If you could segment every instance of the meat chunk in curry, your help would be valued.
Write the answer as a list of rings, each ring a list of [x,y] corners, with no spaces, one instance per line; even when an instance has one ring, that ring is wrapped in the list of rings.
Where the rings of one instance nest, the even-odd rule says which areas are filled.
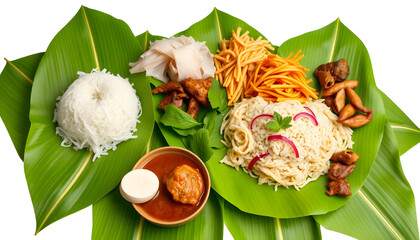
[[[176,167],[166,176],[165,181],[168,191],[172,194],[173,200],[180,202],[184,204],[191,204],[193,205],[198,203],[203,192],[204,184],[202,177],[199,171],[189,166],[184,164]]]

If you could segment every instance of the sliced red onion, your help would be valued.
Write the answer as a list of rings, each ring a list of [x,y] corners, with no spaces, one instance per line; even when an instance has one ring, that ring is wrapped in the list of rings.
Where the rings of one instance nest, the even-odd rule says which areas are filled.
[[[268,140],[282,140],[289,144],[292,148],[294,150],[296,158],[299,158],[299,154],[297,149],[293,142],[289,139],[281,135],[270,135],[269,137],[268,135]]]
[[[257,161],[258,161],[262,158],[270,154],[271,153],[268,152],[261,154],[257,156],[252,159],[248,166],[248,169],[251,170],[253,169],[253,167]]]
[[[315,114],[314,113],[309,107],[304,106],[305,109],[309,111],[314,118],[316,118]]]
[[[250,129],[252,130],[253,129],[253,125],[256,120],[261,117],[268,117],[273,118],[273,115],[269,114],[263,114],[256,116],[252,121],[250,125]]]
[[[295,121],[301,117],[306,117],[310,119],[308,120],[311,120],[315,126],[318,126],[318,123],[314,116],[311,115],[311,114],[304,112],[302,112],[294,116],[293,120]]]

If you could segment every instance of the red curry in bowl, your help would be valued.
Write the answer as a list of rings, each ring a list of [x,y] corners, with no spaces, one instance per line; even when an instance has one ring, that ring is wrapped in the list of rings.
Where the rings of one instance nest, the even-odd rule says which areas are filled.
[[[187,150],[181,148],[165,147],[153,151],[143,157],[136,165],[133,169],[141,168],[149,170],[156,174],[159,180],[159,190],[155,197],[150,201],[140,204],[133,204],[134,208],[146,219],[159,225],[180,225],[194,218],[202,209],[209,195],[210,187],[209,175],[203,162],[195,155]]]

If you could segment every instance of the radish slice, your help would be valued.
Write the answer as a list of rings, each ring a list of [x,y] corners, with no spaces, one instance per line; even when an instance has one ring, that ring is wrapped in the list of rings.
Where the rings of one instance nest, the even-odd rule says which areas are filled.
[[[304,106],[305,109],[309,111],[314,118],[316,118],[315,114],[314,113],[309,107]]]
[[[253,167],[257,161],[258,161],[262,158],[270,154],[271,153],[268,152],[261,154],[257,156],[252,159],[248,166],[248,169],[251,170],[253,169]]]
[[[311,115],[311,114],[304,112],[302,112],[294,116],[293,120],[295,121],[301,117],[306,117],[310,119],[315,126],[318,126],[318,123],[314,116]]]
[[[273,115],[267,114],[263,114],[256,116],[252,121],[250,125],[250,128],[252,131],[254,123],[258,118],[263,117],[268,117],[273,118]]]
[[[281,135],[270,135],[269,137],[268,135],[268,140],[280,140],[284,141],[290,145],[294,151],[295,153],[296,158],[299,158],[299,154],[297,149],[293,142],[289,139]]]

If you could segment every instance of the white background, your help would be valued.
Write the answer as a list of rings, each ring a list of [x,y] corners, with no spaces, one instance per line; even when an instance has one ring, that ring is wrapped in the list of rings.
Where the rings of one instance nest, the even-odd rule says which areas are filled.
[[[14,60],[35,53],[45,51],[49,43],[55,35],[76,13],[82,5],[102,11],[125,21],[136,35],[148,30],[153,34],[167,36],[183,30],[208,15],[215,7],[245,21],[263,34],[274,44],[278,45],[290,38],[322,27],[336,20],[337,17],[363,41],[369,52],[377,85],[420,127],[419,96],[420,79],[419,75],[420,63],[420,21],[419,8],[415,1],[348,1],[324,1],[315,3],[315,1],[242,1],[237,3],[224,1],[159,1],[155,0],[130,2],[121,0],[108,2],[102,1],[73,1],[69,2],[57,1],[15,1],[0,1],[0,57]],[[85,209],[50,225],[35,237],[35,218],[24,174],[22,162],[17,155],[2,121],[0,123],[0,239],[89,239],[91,234],[91,207]],[[418,200],[420,195],[420,181],[418,180],[420,144],[401,157],[404,172]],[[349,237],[323,229],[323,239],[352,239]],[[5,61],[0,59],[0,70],[5,66]],[[225,229],[225,239],[233,239]],[[417,212],[419,212],[419,204],[417,200]]]

